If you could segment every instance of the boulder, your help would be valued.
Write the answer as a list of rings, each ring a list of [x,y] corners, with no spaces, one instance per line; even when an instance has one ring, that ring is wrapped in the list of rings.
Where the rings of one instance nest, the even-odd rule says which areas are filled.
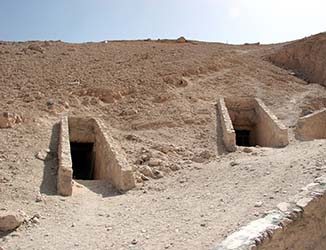
[[[4,211],[0,211],[0,231],[5,232],[11,231],[15,229],[21,225],[24,221],[24,219],[23,215],[17,212]]]
[[[182,36],[180,37],[176,40],[178,44],[179,43],[185,43],[188,41],[185,39],[186,38]]]

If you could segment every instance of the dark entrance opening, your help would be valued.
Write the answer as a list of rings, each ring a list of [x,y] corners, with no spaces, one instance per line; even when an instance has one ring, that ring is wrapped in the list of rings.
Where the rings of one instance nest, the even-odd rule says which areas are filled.
[[[93,148],[93,143],[86,143],[70,142],[71,150],[73,174],[73,178],[75,179],[86,180],[93,180],[94,165]]]
[[[252,146],[251,143],[251,131],[249,130],[235,130],[236,136],[236,145],[241,146]]]

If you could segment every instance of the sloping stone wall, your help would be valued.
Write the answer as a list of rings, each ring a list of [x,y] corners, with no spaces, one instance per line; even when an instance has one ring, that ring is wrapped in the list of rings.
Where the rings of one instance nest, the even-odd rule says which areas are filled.
[[[239,97],[239,98],[233,97],[235,98],[220,98],[217,104],[217,107],[219,112],[224,144],[228,151],[236,151],[236,135],[233,122],[234,122],[239,126],[245,128],[253,127],[254,128],[252,132],[256,144],[265,147],[283,147],[288,145],[288,130],[266,106],[260,99],[256,98]]]
[[[126,160],[120,147],[108,133],[108,130],[101,120],[88,117],[84,118],[78,117],[69,117],[65,116],[61,118],[60,127],[60,134],[58,156],[59,160],[59,164],[57,180],[57,190],[59,194],[68,196],[72,194],[72,180],[73,172],[70,145],[70,141],[77,142],[94,143],[95,158],[94,179],[108,180],[117,190],[125,191],[135,187],[135,183],[133,171]]]
[[[63,116],[60,122],[59,140],[58,151],[58,158],[59,166],[58,164],[57,183],[57,190],[58,194],[65,196],[69,196],[72,195],[72,163],[70,146],[69,133],[68,122],[68,118],[67,116]]]
[[[279,204],[276,209],[263,217],[250,223],[236,232],[227,237],[224,241],[214,247],[213,250],[321,250],[326,249],[326,176],[318,178],[315,182],[308,185],[289,203],[284,202]]]
[[[220,98],[217,104],[217,108],[219,112],[220,119],[216,119],[220,121],[222,130],[223,138],[223,142],[227,150],[232,152],[236,150],[236,142],[235,131],[233,127],[232,122],[225,104],[224,98]]]
[[[300,118],[298,121],[296,128],[296,136],[298,139],[305,140],[322,139],[326,139],[326,107],[325,109],[315,112],[306,116]]]

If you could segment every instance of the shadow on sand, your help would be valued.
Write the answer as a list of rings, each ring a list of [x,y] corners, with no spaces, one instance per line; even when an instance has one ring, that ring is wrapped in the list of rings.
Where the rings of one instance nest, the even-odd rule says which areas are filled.
[[[117,196],[123,194],[117,190],[106,180],[74,180],[75,184],[75,188],[81,187],[82,186],[90,191],[100,195],[104,198],[109,197]]]
[[[48,195],[55,195],[57,194],[56,189],[56,180],[58,164],[58,159],[57,154],[58,150],[59,130],[59,123],[55,123],[52,128],[52,132],[50,141],[49,146],[50,151],[47,155],[44,161],[43,176],[42,182],[40,186],[40,193],[42,193]]]

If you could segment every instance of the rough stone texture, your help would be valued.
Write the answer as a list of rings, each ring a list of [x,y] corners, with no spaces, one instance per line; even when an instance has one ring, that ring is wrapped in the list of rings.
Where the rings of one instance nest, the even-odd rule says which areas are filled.
[[[255,98],[256,102],[256,111],[258,114],[259,120],[257,123],[257,141],[260,146],[275,147],[283,147],[289,144],[288,135],[288,130],[278,119],[267,107],[259,98]]]
[[[225,146],[228,151],[235,151],[236,149],[236,142],[235,131],[233,127],[232,122],[225,104],[224,98],[220,98],[217,104],[218,112],[219,112],[221,125],[223,136],[223,141]]]
[[[14,113],[4,112],[1,114],[0,115],[0,128],[10,128],[14,127],[14,125],[19,123],[23,121],[22,120],[21,116],[18,115]]]
[[[59,162],[57,180],[57,190],[58,194],[65,196],[69,196],[72,195],[72,173],[73,171],[72,166],[72,162],[70,148],[69,132],[68,123],[68,118],[67,116],[63,116],[60,123],[59,141],[58,152],[58,158]]]
[[[287,129],[265,105],[259,98],[245,98],[241,97],[239,98],[230,98],[220,99],[217,105],[218,107],[223,135],[223,141],[228,151],[236,151],[236,138],[235,129],[246,129],[252,130],[251,143],[266,147],[283,147],[289,144]]]
[[[299,76],[312,82],[320,83],[322,85],[326,86],[326,70],[325,72],[326,64],[326,33],[323,33],[316,35],[296,41],[289,43],[282,47],[275,53],[268,58],[277,65],[286,68],[290,69],[296,72]]]
[[[124,156],[120,147],[108,133],[106,133],[107,129],[103,122],[96,119],[94,121],[95,139],[96,137],[95,143],[96,157],[94,177],[96,179],[108,179],[112,184],[116,188],[120,190],[125,191],[133,188],[135,185],[134,175],[132,169],[127,162]]]
[[[95,156],[94,175],[94,179],[103,180],[109,180],[116,189],[124,191],[131,189],[135,186],[134,174],[126,160],[119,145],[115,141],[106,131],[108,130],[101,120],[88,117],[84,118],[76,117],[69,117],[69,123],[67,117],[63,117],[61,123],[60,143],[59,148],[59,160],[58,183],[58,193],[64,195],[72,195],[72,162],[70,148],[70,141],[77,142],[94,143],[94,147],[93,149]],[[69,133],[68,130],[68,122],[69,124]]]
[[[4,211],[0,211],[0,231],[5,232],[11,231],[17,228],[18,227],[22,224],[24,220],[23,216],[19,213],[15,212]]]
[[[324,109],[316,112],[300,118],[298,121],[296,128],[296,136],[298,139],[305,140],[322,139],[326,139],[326,108]]]
[[[94,123],[94,119],[90,117],[81,118],[77,117],[69,117],[69,133],[70,141],[74,142],[87,143],[94,143],[95,141]]]
[[[283,250],[287,249],[304,250],[321,250],[326,249],[326,175],[306,186],[289,204],[283,202],[278,205],[278,209],[269,213],[264,217],[254,221],[229,236],[221,243],[215,246],[214,250],[248,250],[252,249],[261,250]]]

